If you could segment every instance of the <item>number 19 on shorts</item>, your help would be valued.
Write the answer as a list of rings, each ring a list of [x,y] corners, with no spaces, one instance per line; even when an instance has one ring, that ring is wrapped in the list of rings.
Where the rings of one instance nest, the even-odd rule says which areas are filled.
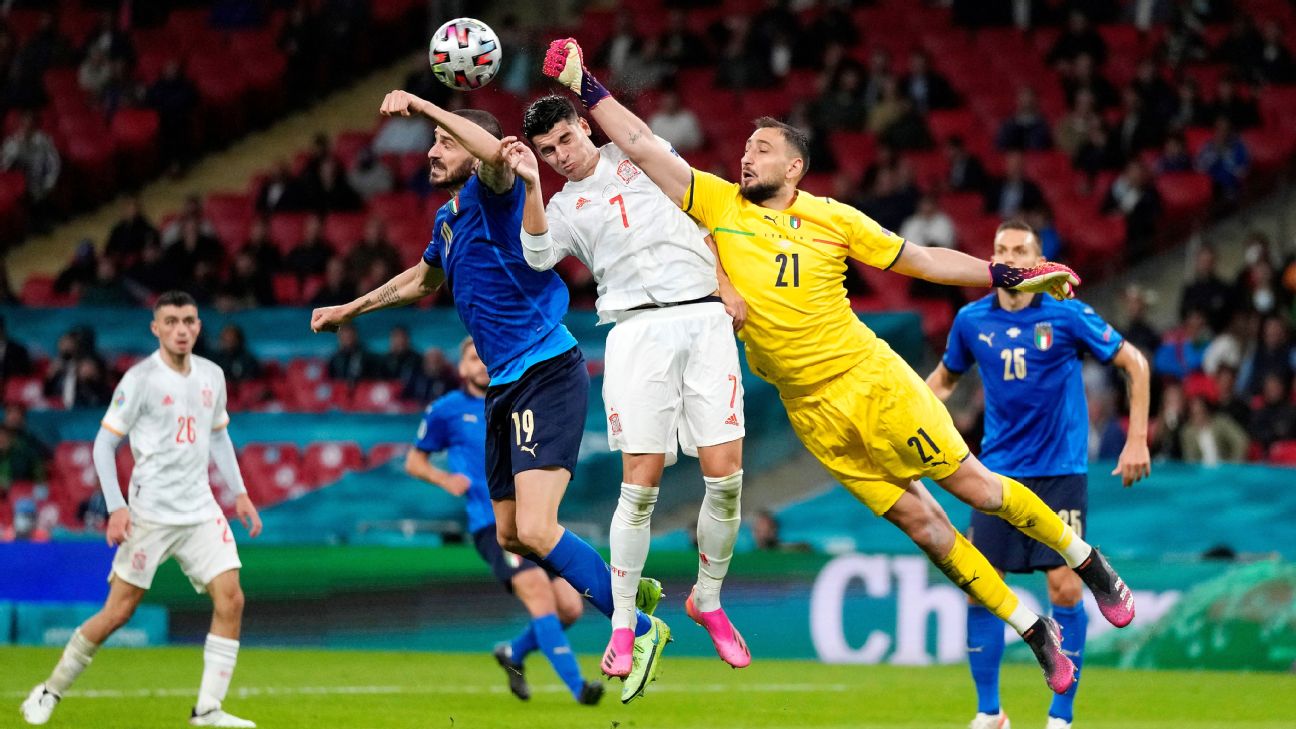
[[[510,413],[515,433],[516,445],[520,446],[526,443],[531,443],[534,439],[535,425],[535,418],[532,410],[528,409],[523,411]]]

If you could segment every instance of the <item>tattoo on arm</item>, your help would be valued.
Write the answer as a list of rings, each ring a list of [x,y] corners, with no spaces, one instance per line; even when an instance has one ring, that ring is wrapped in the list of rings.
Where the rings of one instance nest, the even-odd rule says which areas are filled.
[[[376,292],[378,305],[387,306],[399,303],[400,299],[400,295],[396,286],[389,282],[383,286]]]
[[[641,131],[635,131],[630,134],[628,141],[629,144],[635,144],[643,136]]]

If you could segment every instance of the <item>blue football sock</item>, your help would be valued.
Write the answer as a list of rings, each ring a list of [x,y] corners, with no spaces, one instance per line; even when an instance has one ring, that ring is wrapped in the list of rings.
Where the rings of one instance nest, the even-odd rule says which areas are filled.
[[[1074,663],[1076,670],[1074,683],[1066,693],[1054,695],[1049,712],[1049,716],[1059,718],[1069,722],[1073,721],[1073,713],[1074,701],[1080,681],[1084,646],[1086,638],[1088,619],[1082,602],[1073,607],[1052,605],[1052,615],[1062,630],[1062,650]]]
[[[999,691],[1000,665],[1005,646],[1004,623],[984,607],[970,605],[967,614],[967,635],[968,661],[976,689],[978,702],[977,713],[998,714],[1001,708]]]
[[[584,681],[573,652],[560,622],[555,614],[549,614],[533,619],[532,625],[536,639],[540,648],[556,672],[572,693],[578,698],[584,686]]]
[[[564,530],[563,535],[550,553],[535,561],[551,573],[562,577],[585,597],[587,601],[606,616],[610,618],[613,612],[610,567],[594,548],[569,530]],[[639,611],[635,631],[636,636],[641,636],[650,629],[651,623],[647,616]]]
[[[512,657],[513,661],[518,664],[522,663],[526,656],[539,648],[535,628],[536,622],[534,619],[511,643]]]

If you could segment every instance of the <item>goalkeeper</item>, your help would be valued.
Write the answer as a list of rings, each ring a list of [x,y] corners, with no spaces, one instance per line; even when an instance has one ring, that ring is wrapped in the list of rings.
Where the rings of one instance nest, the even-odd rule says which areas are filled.
[[[855,316],[845,295],[844,278],[848,257],[876,267],[943,284],[994,287],[1070,298],[1080,279],[1067,267],[1052,262],[1026,269],[991,263],[956,251],[909,244],[848,205],[796,189],[807,170],[809,140],[798,129],[769,118],[758,119],[741,158],[741,182],[736,184],[693,168],[658,143],[646,124],[612,97],[583,67],[577,42],[568,38],[550,44],[543,71],[579,96],[607,137],[675,203],[712,231],[722,263],[749,309],[747,324],[740,332],[752,370],[778,388],[791,422],[803,444],[859,500],[904,531],[955,584],[1022,635],[1034,653],[1053,692],[1065,693],[1074,681],[1075,666],[1063,652],[1057,623],[1026,608],[981,553],[958,532],[918,479],[928,477],[974,508],[1001,518],[1058,553],[1090,589],[1106,619],[1120,627],[1134,617],[1134,597],[1101,554],[1085,542],[1037,496],[1019,482],[992,472],[972,456],[942,402],[911,368]]]

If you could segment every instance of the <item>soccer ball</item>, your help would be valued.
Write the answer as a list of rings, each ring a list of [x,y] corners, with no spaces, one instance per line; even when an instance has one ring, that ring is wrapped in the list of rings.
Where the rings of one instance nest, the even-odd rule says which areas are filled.
[[[433,73],[442,83],[456,90],[466,91],[478,89],[490,82],[499,69],[502,57],[502,51],[498,37],[492,29],[481,21],[471,18],[458,18],[445,23],[435,33],[429,45],[429,58]]]

